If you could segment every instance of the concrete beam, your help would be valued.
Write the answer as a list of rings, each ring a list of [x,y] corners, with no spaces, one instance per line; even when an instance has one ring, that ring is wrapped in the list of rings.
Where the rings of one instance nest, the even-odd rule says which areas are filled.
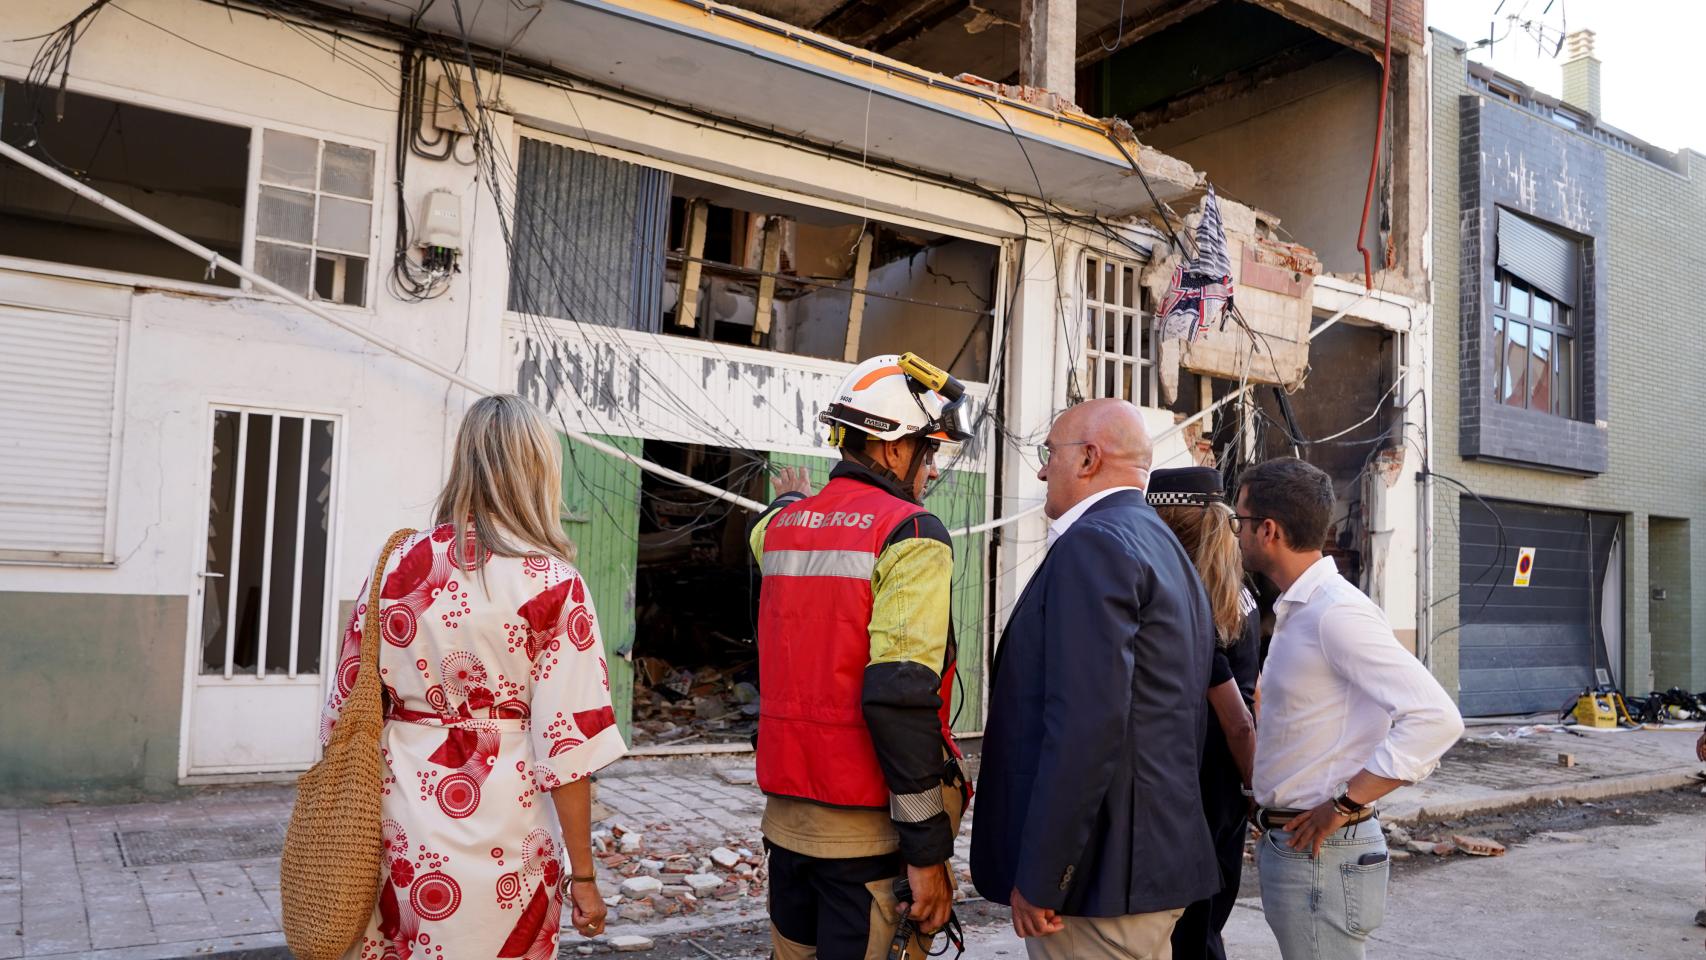
[[[1020,84],[1048,90],[1069,101],[1076,102],[1075,85],[1077,42],[1077,0],[1020,0]]]

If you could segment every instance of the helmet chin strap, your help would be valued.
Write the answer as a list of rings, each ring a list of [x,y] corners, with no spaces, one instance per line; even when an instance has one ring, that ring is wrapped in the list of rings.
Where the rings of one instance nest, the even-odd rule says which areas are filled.
[[[926,456],[925,444],[929,442],[926,438],[914,435],[915,445],[904,477],[885,466],[877,462],[862,449],[844,451],[855,461],[899,486],[905,498],[912,502],[921,504],[915,493],[915,480]]]

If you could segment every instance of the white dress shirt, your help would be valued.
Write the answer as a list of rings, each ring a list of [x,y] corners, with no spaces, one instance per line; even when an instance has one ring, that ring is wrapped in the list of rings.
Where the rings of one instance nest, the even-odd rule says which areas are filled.
[[[1340,575],[1331,557],[1313,564],[1281,597],[1276,606],[1276,628],[1259,683],[1260,708],[1253,784],[1257,802],[1267,808],[1308,809],[1330,799],[1337,786],[1365,769],[1386,778],[1416,783],[1428,776],[1465,728],[1456,706],[1430,672],[1397,641],[1381,609]]]
[[[1045,546],[1050,547],[1086,512],[1097,503],[1109,496],[1122,491],[1136,490],[1141,492],[1143,488],[1132,486],[1116,486],[1087,496],[1050,523]]]

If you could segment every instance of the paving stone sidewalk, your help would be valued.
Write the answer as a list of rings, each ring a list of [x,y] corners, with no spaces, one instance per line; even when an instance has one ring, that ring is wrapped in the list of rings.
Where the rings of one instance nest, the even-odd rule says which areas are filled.
[[[289,786],[202,788],[172,801],[117,805],[66,804],[0,811],[0,960],[83,957],[95,960],[158,960],[193,956],[282,957],[276,858],[295,791]],[[1672,787],[1701,770],[1692,753],[1698,729],[1576,734],[1511,726],[1475,726],[1432,779],[1394,794],[1384,806],[1391,820],[1460,815],[1557,797],[1586,798]],[[751,756],[624,760],[601,773],[597,798],[611,812],[603,827],[618,823],[645,836],[646,855],[662,859],[674,853],[705,857],[717,846],[758,848],[762,797],[751,782]],[[634,922],[614,919],[608,933],[655,935],[763,917],[762,877],[755,877],[749,896],[729,902],[706,899],[695,912]],[[619,870],[601,866],[601,888],[614,895],[623,879]],[[958,837],[956,861],[963,874],[970,827]],[[1572,753],[1574,766],[1559,765],[1558,753]],[[564,952],[580,942],[569,935]]]
[[[290,786],[206,787],[179,799],[116,806],[67,804],[0,811],[0,960],[87,957],[102,960],[151,960],[255,951],[262,957],[281,956],[278,854],[295,791]],[[645,837],[646,855],[662,858],[688,851],[702,857],[718,846],[759,848],[763,798],[752,781],[751,756],[721,758],[627,759],[601,773],[596,797],[611,813],[600,827],[618,824]],[[749,895],[728,903],[708,898],[693,912],[633,922],[611,917],[609,936],[638,932],[648,936],[764,916],[763,887],[756,882]],[[620,870],[601,865],[601,889],[614,896],[624,878]],[[970,840],[962,832],[961,865]]]

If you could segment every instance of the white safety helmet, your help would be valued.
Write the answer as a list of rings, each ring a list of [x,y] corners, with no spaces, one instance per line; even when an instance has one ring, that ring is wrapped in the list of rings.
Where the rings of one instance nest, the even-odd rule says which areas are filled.
[[[863,361],[843,380],[835,400],[817,419],[830,427],[830,445],[842,446],[849,428],[880,440],[891,441],[915,434],[944,442],[959,443],[971,437],[963,419],[964,387],[959,381],[913,354],[900,355],[879,355]]]

